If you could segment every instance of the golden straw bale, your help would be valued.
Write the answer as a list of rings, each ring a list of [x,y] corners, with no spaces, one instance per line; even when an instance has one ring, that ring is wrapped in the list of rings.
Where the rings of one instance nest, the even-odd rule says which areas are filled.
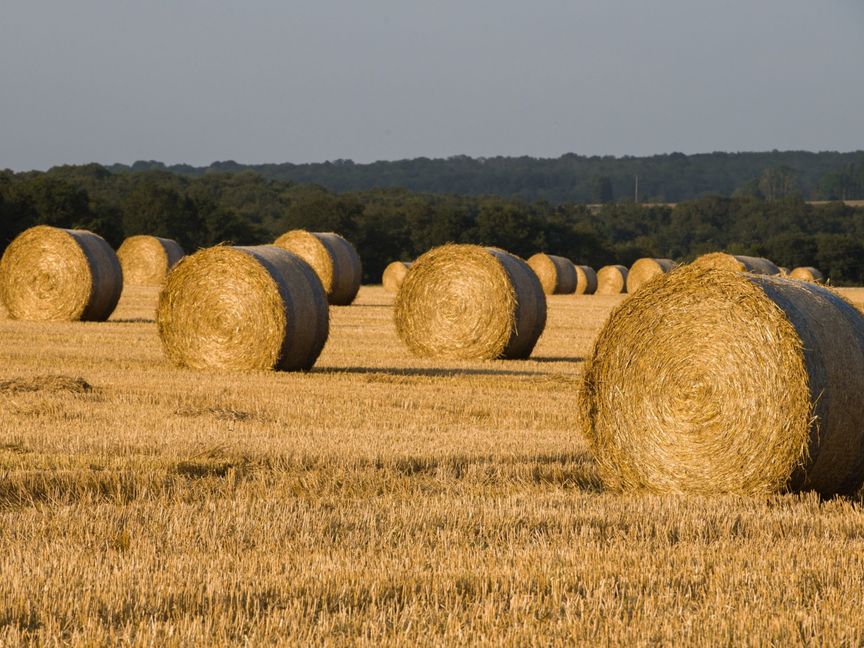
[[[526,261],[539,279],[545,294],[570,294],[575,292],[577,283],[576,270],[572,261],[564,257],[540,253],[536,253]]]
[[[105,321],[117,305],[123,286],[122,270],[114,250],[104,239],[90,231],[61,229],[47,226],[36,226],[20,234],[7,248],[0,262],[0,296],[11,318],[24,320]]]
[[[146,235],[136,235],[125,239],[116,252],[123,271],[125,285],[163,285],[169,271],[185,254],[181,246],[172,239]]]
[[[780,275],[780,269],[774,263],[767,259],[759,257],[753,257],[741,255],[733,255],[721,252],[717,252],[699,256],[692,264],[704,268],[723,269],[742,272],[747,272],[755,274],[774,275]]]
[[[335,233],[310,232],[303,230],[292,230],[282,235],[275,241],[275,245],[282,247],[304,259],[317,273],[323,285],[330,304],[337,305],[348,305],[352,303],[360,287],[362,278],[362,267],[360,257],[352,244],[341,236]]]
[[[636,261],[631,267],[628,272],[626,282],[626,288],[628,293],[634,293],[643,285],[655,277],[666,273],[672,270],[676,266],[675,262],[669,259],[641,258]]]
[[[824,281],[824,276],[821,271],[820,271],[814,267],[796,267],[788,276],[794,279],[812,282],[821,283]]]
[[[616,308],[597,338],[580,393],[581,418],[604,482],[610,489],[684,493],[733,493],[751,495],[789,490],[814,490],[824,495],[856,492],[864,478],[864,315],[827,287],[784,278],[689,266],[676,269],[652,282],[651,290],[641,291]]]
[[[597,273],[597,285],[596,294],[601,295],[609,295],[625,293],[626,291],[628,270],[624,265],[608,265],[601,268]]]
[[[258,369],[307,370],[311,368],[324,346],[329,333],[329,317],[326,296],[320,281],[309,265],[298,256],[276,246],[232,247],[218,246],[200,251],[181,260],[171,272],[160,295],[157,316],[157,327],[167,356],[178,365],[198,369],[253,370]]]
[[[523,260],[502,250],[471,245],[448,244],[430,250],[416,260],[409,271],[396,298],[394,315],[398,334],[409,349],[417,356],[469,359],[528,358],[544,328],[546,320],[546,299],[537,276]]]
[[[412,264],[411,262],[394,261],[386,266],[382,276],[382,284],[384,289],[388,292],[393,293],[397,293]]]
[[[584,265],[575,265],[574,267],[577,277],[576,294],[585,294],[590,295],[595,293],[597,289],[597,273],[591,267]]]

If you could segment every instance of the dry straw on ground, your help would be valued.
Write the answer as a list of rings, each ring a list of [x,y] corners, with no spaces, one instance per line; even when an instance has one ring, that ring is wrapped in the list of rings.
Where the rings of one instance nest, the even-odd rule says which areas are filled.
[[[693,264],[703,268],[725,269],[733,271],[744,272],[767,275],[777,275],[781,274],[780,268],[768,259],[741,255],[733,255],[721,252],[704,254],[696,259]]]
[[[856,492],[864,478],[864,315],[826,287],[788,279],[687,266],[652,282],[652,290],[639,292],[613,312],[599,336],[585,376],[581,399],[584,424],[604,481],[612,489],[643,489],[666,492],[761,494],[785,490],[814,490],[825,495]]]
[[[341,236],[335,233],[310,232],[303,230],[292,230],[282,235],[275,241],[275,245],[282,247],[304,259],[315,271],[319,277],[327,295],[330,305],[348,305],[352,303],[360,287],[362,278],[362,267],[360,257],[352,244]]]
[[[635,262],[628,271],[626,283],[628,293],[635,293],[641,286],[655,277],[666,273],[670,271],[676,266],[675,262],[669,259],[645,258],[641,258]]]
[[[597,285],[596,294],[601,295],[609,295],[626,293],[628,269],[622,265],[608,265],[601,268],[597,273]]]
[[[789,277],[795,279],[811,282],[820,283],[824,281],[824,276],[821,271],[820,271],[814,267],[797,267],[789,273]]]
[[[568,258],[542,253],[536,253],[526,261],[539,279],[545,294],[570,294],[576,292],[577,280],[576,270],[573,263]]]
[[[59,229],[47,226],[37,226],[24,231],[8,246],[0,262],[0,297],[12,318],[24,320],[103,321],[111,315],[119,299],[123,284],[122,270],[115,253],[104,239],[88,231]]]
[[[125,239],[116,252],[123,271],[125,285],[163,285],[169,271],[185,254],[181,246],[172,239],[146,235],[136,235]]]
[[[523,260],[502,250],[471,245],[448,244],[430,250],[414,262],[397,297],[395,307],[395,323],[400,338],[414,354],[423,357],[439,357],[468,359],[527,358],[544,329],[546,321],[546,299],[537,276]]]
[[[597,273],[591,267],[583,265],[575,265],[574,267],[577,277],[576,294],[594,294],[597,289]]]
[[[305,370],[311,368],[325,344],[329,329],[328,305],[322,285],[310,266],[296,255],[276,246],[234,247],[219,246],[201,251],[182,260],[171,272],[160,296],[157,317],[158,330],[167,356],[178,365],[198,369],[224,369],[247,370],[260,369]]]
[[[382,285],[387,292],[393,293],[397,293],[401,285],[411,266],[411,262],[395,261],[387,265],[382,275]]]

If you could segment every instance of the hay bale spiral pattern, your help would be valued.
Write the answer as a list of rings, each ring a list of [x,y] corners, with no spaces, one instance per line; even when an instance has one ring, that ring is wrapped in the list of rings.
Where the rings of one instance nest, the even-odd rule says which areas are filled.
[[[605,484],[615,490],[641,489],[662,492],[762,494],[786,490],[814,490],[825,495],[856,492],[864,478],[864,316],[843,299],[825,287],[794,280],[687,266],[656,279],[649,291],[640,291],[614,311],[598,337],[580,395],[583,423]]]
[[[327,340],[329,329],[328,305],[320,280],[308,264],[296,255],[276,246],[232,247],[218,246],[200,251],[184,259],[172,270],[160,295],[157,317],[158,330],[167,356],[177,365],[197,369],[253,370],[258,369],[307,370],[312,367]]]
[[[171,269],[185,254],[181,246],[172,239],[146,235],[136,235],[125,239],[116,252],[123,271],[124,280],[126,285],[162,285]]]
[[[101,237],[88,231],[63,229],[46,226],[36,226],[20,234],[7,248],[0,262],[0,297],[12,319],[43,321],[47,320],[68,321],[104,321],[110,316],[117,304],[123,287],[123,277],[120,264],[111,246]]]
[[[572,261],[564,257],[542,253],[536,253],[527,260],[528,264],[538,277],[545,294],[571,294],[575,292],[577,283],[576,270]]]
[[[351,243],[336,233],[309,232],[304,230],[292,230],[282,235],[276,240],[275,244],[303,258],[313,269],[319,277],[327,295],[330,305],[348,305],[352,303],[359,289],[362,279],[362,265],[359,255]]]
[[[601,268],[597,273],[597,285],[596,294],[601,295],[612,295],[626,293],[628,269],[622,265],[608,265]]]
[[[393,293],[397,293],[412,264],[410,262],[394,261],[387,265],[382,275],[382,286],[388,292]]]
[[[669,259],[641,258],[632,265],[628,272],[626,282],[626,291],[631,294],[636,292],[640,287],[655,277],[666,273],[672,270],[676,266],[675,262]]]
[[[597,289],[597,274],[591,267],[583,265],[575,265],[574,267],[577,277],[577,281],[575,293],[590,295],[595,293]]]
[[[545,326],[546,318],[546,299],[539,281],[534,273],[523,260],[502,250],[471,245],[448,244],[430,250],[416,260],[409,271],[396,298],[394,316],[398,334],[409,349],[417,356],[468,359],[528,358]]]

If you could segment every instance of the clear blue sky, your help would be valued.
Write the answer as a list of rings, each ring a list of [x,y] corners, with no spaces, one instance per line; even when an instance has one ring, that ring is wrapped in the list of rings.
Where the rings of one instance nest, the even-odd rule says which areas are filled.
[[[20,170],[69,163],[129,163],[140,158],[201,164],[230,159],[242,162],[307,162],[350,157],[357,161],[457,154],[557,156],[563,153],[630,155],[773,149],[852,150],[864,148],[864,2],[858,0],[426,0],[4,0],[0,17],[0,166]]]

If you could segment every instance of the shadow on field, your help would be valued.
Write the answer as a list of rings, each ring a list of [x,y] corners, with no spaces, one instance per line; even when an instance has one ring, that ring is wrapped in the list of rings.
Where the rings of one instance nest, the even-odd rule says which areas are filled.
[[[311,373],[352,374],[377,374],[398,377],[452,377],[478,375],[499,376],[535,376],[540,377],[549,375],[544,372],[501,369],[469,368],[403,368],[381,367],[355,367],[315,367]]]
[[[587,358],[580,356],[574,356],[570,357],[566,356],[533,356],[527,359],[530,360],[543,363],[579,363],[584,362]]]
[[[110,323],[127,324],[150,323],[155,323],[155,319],[151,318],[126,318],[124,319],[111,319],[107,321]]]

